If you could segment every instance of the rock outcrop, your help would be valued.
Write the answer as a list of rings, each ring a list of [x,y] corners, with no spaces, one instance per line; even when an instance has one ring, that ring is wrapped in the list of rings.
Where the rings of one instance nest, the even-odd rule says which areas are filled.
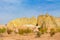
[[[43,27],[45,27],[49,29],[50,31],[51,28],[55,28],[59,26],[60,26],[60,20],[55,17],[54,17],[50,15],[46,14],[47,15],[39,15],[37,19],[38,26],[42,26],[43,23]]]
[[[20,18],[10,21],[7,25],[7,27],[12,28],[10,29],[17,28],[23,28],[23,29],[28,27],[25,25],[30,25],[30,24],[35,26],[37,22],[37,19],[34,17],[29,18],[23,17],[25,18]],[[23,26],[24,25],[26,26]]]
[[[30,25],[30,24],[36,26],[34,25],[39,24],[37,25],[41,27],[43,24],[43,27],[47,27],[49,29],[53,28],[60,27],[60,18],[57,18],[48,14],[45,15],[39,15],[37,18],[37,19],[34,17],[29,18],[23,17],[25,18],[20,18],[10,21],[7,25],[7,27],[11,27],[12,28],[16,27],[17,28],[21,28],[22,27],[23,29],[23,25]],[[25,27],[26,27],[27,26],[25,26]]]

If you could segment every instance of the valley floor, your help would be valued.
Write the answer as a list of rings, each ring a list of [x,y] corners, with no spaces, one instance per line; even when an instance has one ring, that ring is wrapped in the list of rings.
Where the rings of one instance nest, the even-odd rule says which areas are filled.
[[[10,35],[6,34],[3,34],[3,36],[0,35],[0,40],[60,40],[60,33],[56,33],[52,38],[49,34],[44,34],[40,36],[42,37],[36,37],[36,35],[32,34],[23,35],[15,34],[8,34]]]

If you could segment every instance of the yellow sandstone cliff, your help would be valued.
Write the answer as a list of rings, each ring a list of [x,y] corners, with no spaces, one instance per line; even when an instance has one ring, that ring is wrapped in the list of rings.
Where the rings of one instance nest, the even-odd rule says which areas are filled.
[[[28,24],[34,25],[38,24],[38,26],[41,26],[43,23],[43,26],[49,28],[49,29],[52,28],[60,27],[60,18],[55,17],[48,14],[44,15],[39,15],[37,18],[37,19],[34,17],[29,18],[23,17],[25,18],[19,18],[11,21],[6,25],[9,27],[17,27],[17,28],[23,25],[27,25],[25,24],[30,25]]]
[[[11,26],[18,27],[19,27],[23,25],[28,24],[36,25],[37,21],[38,20],[34,17],[29,18],[23,17],[25,18],[19,18],[11,21],[6,25],[9,27],[13,27]]]

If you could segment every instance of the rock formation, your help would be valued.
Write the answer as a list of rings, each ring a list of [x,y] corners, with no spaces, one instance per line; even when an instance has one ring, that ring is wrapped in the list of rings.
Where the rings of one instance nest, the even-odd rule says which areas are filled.
[[[11,28],[11,29],[16,27],[17,28],[21,28],[22,27],[23,29],[23,25],[31,25],[29,24],[34,25],[36,25],[37,21],[38,20],[34,17],[29,18],[23,17],[25,18],[20,18],[10,21],[7,25],[7,27]],[[26,27],[25,26],[25,28],[26,28]]]
[[[46,27],[50,29],[51,28],[53,28],[60,27],[60,18],[57,18],[52,16],[47,13],[46,15],[39,15],[37,18],[37,19],[34,17],[29,18],[23,17],[25,18],[20,18],[10,21],[7,25],[8,27],[15,28],[13,27],[21,28],[21,26],[26,25],[31,25],[29,24],[36,26],[34,25],[38,24],[38,26],[42,26],[43,24],[43,27]]]
[[[52,16],[48,14],[44,15],[39,15],[37,19],[38,26],[42,26],[43,23],[43,27],[45,27],[49,29],[58,27],[59,25],[60,27],[59,23],[60,25],[60,20],[55,17]]]

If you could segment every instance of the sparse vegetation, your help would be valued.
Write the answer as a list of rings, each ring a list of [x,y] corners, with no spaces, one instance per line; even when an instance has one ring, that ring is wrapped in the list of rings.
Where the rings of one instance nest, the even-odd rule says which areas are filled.
[[[14,31],[13,30],[7,29],[7,33],[10,34]]]
[[[60,32],[60,27],[57,27],[56,30],[58,32]]]
[[[47,28],[42,29],[44,28],[43,27],[39,27],[37,33],[37,37],[39,37],[43,34],[47,32]]]
[[[44,30],[42,29],[40,29],[41,34],[44,34]]]
[[[23,32],[27,33],[31,33],[33,31],[28,28]]]
[[[40,37],[41,36],[41,32],[39,31],[38,30],[37,35],[36,37]]]
[[[2,33],[6,32],[6,29],[4,28],[0,28],[0,33]]]
[[[42,34],[47,33],[47,29],[48,28],[44,27],[45,28],[41,27],[37,29],[42,33]]]
[[[0,28],[0,37],[3,37],[3,34],[1,34],[6,32],[6,28]]]
[[[28,28],[26,29],[18,29],[18,33],[20,34],[24,34],[31,33],[33,31]]]
[[[53,27],[51,30],[50,28],[50,35],[51,37],[56,33]]]
[[[18,34],[24,34],[24,30],[22,29],[18,29]]]

